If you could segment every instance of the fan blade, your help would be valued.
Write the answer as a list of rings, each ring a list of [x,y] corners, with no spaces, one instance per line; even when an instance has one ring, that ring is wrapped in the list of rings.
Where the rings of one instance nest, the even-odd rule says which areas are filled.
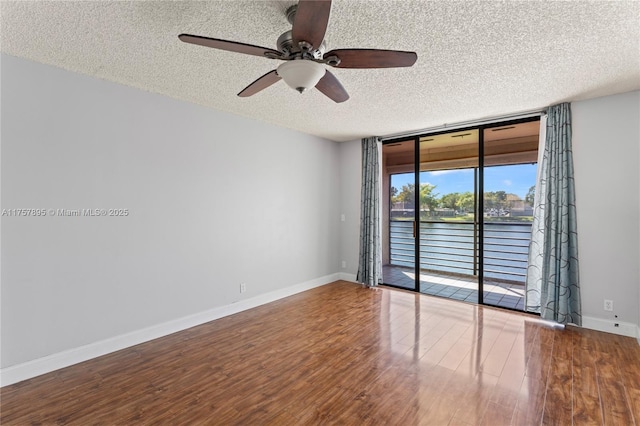
[[[297,7],[292,30],[292,37],[297,46],[299,42],[304,41],[310,44],[315,48],[319,48],[325,36],[331,9],[331,0],[300,0]]]
[[[326,53],[324,56],[325,60],[333,55],[340,59],[340,63],[334,66],[340,68],[381,68],[404,67],[410,67],[417,61],[417,54],[413,52],[389,50],[369,49],[337,49]]]
[[[332,73],[327,70],[324,76],[323,76],[315,87],[324,94],[331,99],[337,103],[343,102],[349,99],[349,95],[341,84],[338,80]]]
[[[267,54],[278,57],[282,56],[282,54],[275,50],[263,47],[243,43],[205,37],[186,34],[179,34],[179,39],[184,42],[227,51],[253,55],[263,57],[267,57]]]
[[[282,78],[277,74],[276,70],[273,70],[260,77],[253,82],[241,91],[238,95],[240,97],[248,97],[253,95],[279,81]]]

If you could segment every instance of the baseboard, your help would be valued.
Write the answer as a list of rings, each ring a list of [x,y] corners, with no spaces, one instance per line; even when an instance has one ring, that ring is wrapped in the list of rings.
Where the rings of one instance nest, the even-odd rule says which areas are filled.
[[[357,279],[356,274],[346,273],[342,272],[338,274],[340,280],[348,281],[353,282],[357,282]]]
[[[57,353],[41,358],[0,369],[0,387],[6,386],[104,355],[171,334],[227,316],[265,304],[342,279],[338,273],[333,273],[319,278],[227,305],[139,330],[76,348]]]
[[[638,343],[640,346],[640,325],[638,325],[637,330],[637,337]]]
[[[612,333],[625,336],[638,338],[640,344],[640,327],[636,324],[604,319],[592,317],[587,317],[583,316],[582,321],[582,327],[594,330]]]

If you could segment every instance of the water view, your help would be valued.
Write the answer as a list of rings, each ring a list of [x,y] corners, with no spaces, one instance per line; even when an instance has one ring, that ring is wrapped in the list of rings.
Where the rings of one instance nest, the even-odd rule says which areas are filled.
[[[409,173],[391,175],[390,204],[390,265],[414,267],[416,261],[413,234],[413,223],[415,215],[415,197],[419,196],[420,269],[432,271],[469,275],[478,275],[478,232],[479,224],[475,214],[477,207],[475,191],[477,181],[475,168],[426,172],[420,172],[420,187],[417,192],[413,183],[414,175]],[[485,178],[484,207],[482,218],[484,225],[484,275],[486,279],[524,284],[533,215],[533,202],[537,167],[534,163],[486,167],[484,174]]]

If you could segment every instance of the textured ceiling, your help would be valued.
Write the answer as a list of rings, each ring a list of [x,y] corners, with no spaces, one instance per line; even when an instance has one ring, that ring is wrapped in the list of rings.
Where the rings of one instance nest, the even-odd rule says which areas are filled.
[[[280,82],[247,99],[235,95],[256,78],[276,67],[281,62],[181,43],[176,35],[186,33],[231,40],[274,48],[279,35],[290,28],[283,11],[294,1],[226,1],[130,1],[1,1],[1,51],[89,75],[339,141],[374,135],[387,135],[451,123],[538,109],[554,103],[591,98],[640,88],[640,2],[608,2],[378,1],[334,0],[326,38],[329,49],[359,47],[417,51],[418,61],[412,68],[368,70],[332,69],[352,98],[337,105],[316,90],[301,95]]]

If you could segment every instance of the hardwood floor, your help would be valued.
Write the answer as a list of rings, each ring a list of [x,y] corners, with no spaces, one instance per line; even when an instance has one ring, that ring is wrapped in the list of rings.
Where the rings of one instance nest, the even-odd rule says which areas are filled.
[[[1,389],[0,423],[4,425],[47,424],[182,424],[382,424],[485,425],[582,424],[640,425],[640,347],[635,339],[575,328],[555,329],[531,316],[384,288],[371,290],[346,282],[337,282],[260,307]]]

